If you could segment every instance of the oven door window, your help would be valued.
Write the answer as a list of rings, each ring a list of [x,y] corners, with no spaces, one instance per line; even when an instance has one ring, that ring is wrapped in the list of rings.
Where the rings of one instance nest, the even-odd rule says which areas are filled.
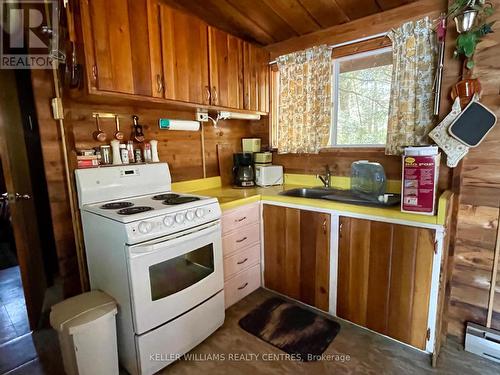
[[[209,244],[185,254],[151,266],[149,268],[149,273],[152,302],[176,293],[202,280],[214,272],[214,257],[213,244]]]

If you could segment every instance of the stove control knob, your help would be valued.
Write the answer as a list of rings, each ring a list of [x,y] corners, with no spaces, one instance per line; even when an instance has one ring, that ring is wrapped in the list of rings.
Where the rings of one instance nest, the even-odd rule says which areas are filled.
[[[174,217],[170,216],[166,216],[163,221],[164,225],[168,227],[172,226],[174,223]]]
[[[138,229],[140,233],[145,234],[149,233],[152,229],[153,227],[152,223],[148,222],[140,222],[138,226]]]
[[[184,222],[185,216],[181,213],[177,213],[175,217],[175,220],[178,224],[182,224]]]
[[[196,211],[196,215],[198,218],[202,218],[205,214],[205,212],[204,208],[198,208]]]
[[[194,219],[195,215],[196,214],[192,211],[188,211],[185,216],[187,217],[185,218],[189,221],[192,221]]]

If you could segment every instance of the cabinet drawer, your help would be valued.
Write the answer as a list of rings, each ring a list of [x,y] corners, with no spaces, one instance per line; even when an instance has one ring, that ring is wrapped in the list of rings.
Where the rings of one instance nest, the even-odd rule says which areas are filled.
[[[224,214],[222,218],[222,233],[223,235],[231,231],[242,227],[250,223],[258,222],[260,214],[259,203],[250,204]]]
[[[246,226],[235,232],[229,234],[222,237],[222,242],[224,257],[231,255],[237,251],[242,249],[252,244],[256,243],[260,241],[260,224],[259,222]]]
[[[224,259],[224,274],[225,280],[229,279],[235,275],[239,272],[252,266],[260,263],[260,243],[251,246],[235,253],[235,254],[228,257]]]
[[[236,275],[232,278],[226,281],[224,289],[225,299],[225,307],[227,308],[240,300],[255,290],[260,287],[260,265],[258,264]]]

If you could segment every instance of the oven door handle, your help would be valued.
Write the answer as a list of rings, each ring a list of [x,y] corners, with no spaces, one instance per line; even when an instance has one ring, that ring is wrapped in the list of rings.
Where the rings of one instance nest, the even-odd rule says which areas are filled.
[[[206,236],[220,229],[219,223],[200,229],[198,227],[197,231],[192,231],[187,233],[181,234],[175,237],[166,239],[151,244],[135,245],[130,247],[130,252],[133,257],[139,256],[145,254],[150,254],[167,247],[170,247],[180,242],[186,241],[186,236],[190,236],[188,240],[192,240],[196,239],[200,237]]]

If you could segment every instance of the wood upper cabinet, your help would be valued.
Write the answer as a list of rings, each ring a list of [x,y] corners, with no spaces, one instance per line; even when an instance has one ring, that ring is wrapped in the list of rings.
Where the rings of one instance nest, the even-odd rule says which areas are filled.
[[[163,79],[159,87],[163,92],[164,98],[168,99],[200,104],[210,104],[209,86],[208,39],[208,26],[198,18],[164,5],[160,3],[159,8]]]
[[[330,215],[321,213],[265,204],[263,208],[264,232],[264,283],[266,287],[325,311],[329,311],[330,229]]]
[[[249,43],[245,42],[244,45],[244,108],[248,110],[264,112],[269,112],[270,98],[270,69],[269,64],[270,58],[270,54],[265,50]]]
[[[211,104],[213,105],[239,109],[244,109],[243,100],[243,41],[240,39],[213,27],[209,27],[209,58],[211,93]]]
[[[152,82],[150,66],[149,38],[147,26],[148,22],[148,13],[145,1],[125,0],[80,0],[82,29],[84,42],[88,84],[91,92],[96,90],[138,95],[152,96]]]
[[[425,349],[427,338],[428,318],[432,271],[435,245],[435,230],[380,222],[341,217],[340,222],[338,270],[337,311],[338,316],[421,349]]]

